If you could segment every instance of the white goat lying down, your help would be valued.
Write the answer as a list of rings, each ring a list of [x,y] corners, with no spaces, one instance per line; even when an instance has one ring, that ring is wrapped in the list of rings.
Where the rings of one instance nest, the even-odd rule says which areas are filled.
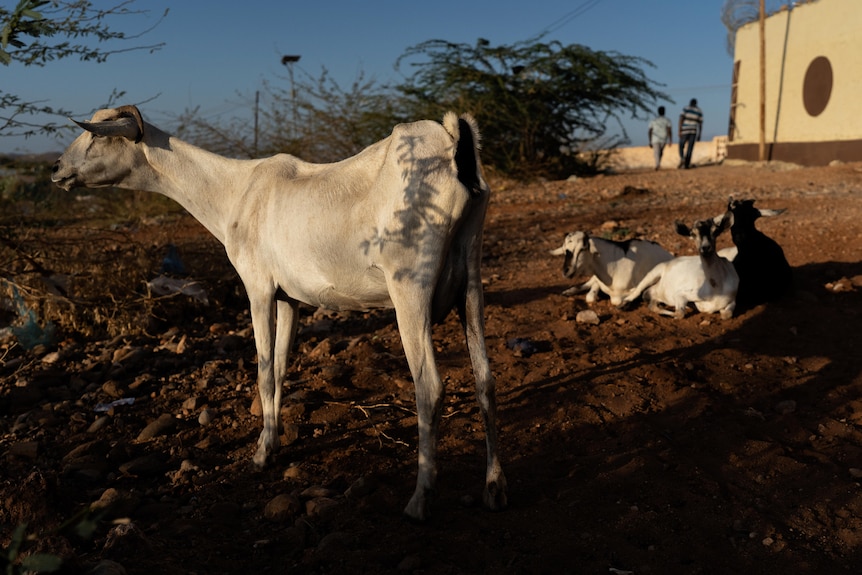
[[[699,256],[681,256],[655,266],[624,299],[621,307],[626,307],[643,294],[643,298],[648,301],[650,310],[663,315],[671,315],[678,319],[684,317],[689,303],[693,303],[700,312],[708,313],[719,312],[722,319],[732,318],[739,283],[739,279],[732,263],[717,254],[715,247],[716,237],[729,227],[732,218],[729,212],[715,218],[695,222],[692,228],[680,222],[676,222],[677,233],[690,237],[696,242]],[[671,306],[672,311],[660,306]]]
[[[674,256],[655,242],[639,239],[620,241],[608,240],[577,231],[566,235],[562,246],[550,252],[551,255],[565,255],[563,266],[563,275],[569,279],[578,275],[592,277],[584,283],[565,290],[562,295],[571,295],[587,291],[586,303],[595,303],[599,290],[608,295],[613,305],[620,305],[623,298],[658,263],[672,259]]]
[[[351,158],[332,164],[312,164],[284,154],[261,160],[234,160],[212,154],[168,135],[143,120],[136,106],[97,111],[90,122],[75,122],[85,130],[55,162],[52,179],[60,188],[113,186],[161,193],[179,202],[222,242],[248,293],[258,359],[258,384],[264,419],[254,463],[262,467],[279,446],[279,411],[289,352],[296,337],[300,302],[336,310],[359,310],[394,307],[408,364],[414,379],[418,416],[418,472],[416,489],[404,512],[415,519],[425,519],[437,474],[435,457],[444,390],[435,360],[431,327],[456,307],[463,325],[476,381],[478,401],[486,429],[487,464],[484,503],[493,510],[507,505],[506,482],[497,454],[496,394],[486,349],[480,269],[482,234],[490,190],[484,179],[478,153],[479,131],[472,117],[447,113],[442,124],[426,121],[395,126],[391,135]]]

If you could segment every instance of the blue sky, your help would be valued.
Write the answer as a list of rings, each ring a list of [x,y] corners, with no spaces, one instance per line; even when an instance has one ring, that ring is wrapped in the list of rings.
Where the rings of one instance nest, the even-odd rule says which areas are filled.
[[[15,65],[0,68],[4,90],[74,112],[86,119],[93,108],[105,103],[114,89],[126,91],[125,103],[145,102],[141,107],[146,119],[170,132],[172,119],[185,110],[198,106],[205,118],[231,114],[249,118],[255,90],[266,80],[288,86],[287,74],[279,59],[282,54],[300,54],[298,69],[317,77],[324,66],[341,86],[347,89],[360,72],[382,83],[399,80],[393,64],[407,48],[433,38],[473,44],[480,36],[495,45],[516,43],[550,28],[548,39],[645,58],[656,66],[644,70],[676,102],[663,102],[675,126],[680,109],[691,97],[697,98],[705,116],[704,138],[727,133],[732,59],[726,48],[726,31],[721,19],[722,0],[536,0],[530,2],[510,0],[437,0],[433,2],[409,2],[401,0],[303,0],[248,0],[244,2],[214,2],[210,0],[138,0],[134,7],[150,10],[147,16],[125,18],[117,27],[131,34],[153,25],[168,6],[170,14],[140,41],[146,43],[166,42],[161,51],[116,54],[103,64],[65,60],[40,68]],[[0,137],[0,153],[60,151],[71,137],[59,140]],[[647,121],[634,121],[625,123],[633,145],[647,145]],[[95,0],[96,5],[116,4]]]

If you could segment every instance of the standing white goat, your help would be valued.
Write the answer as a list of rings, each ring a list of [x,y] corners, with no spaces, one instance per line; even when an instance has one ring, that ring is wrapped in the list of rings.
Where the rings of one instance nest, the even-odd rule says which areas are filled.
[[[649,309],[653,312],[681,319],[685,316],[688,304],[693,303],[699,312],[708,313],[719,312],[722,319],[731,319],[734,310],[739,279],[732,263],[717,254],[715,245],[717,236],[729,227],[732,217],[729,212],[715,218],[695,222],[692,229],[680,221],[676,222],[676,233],[692,238],[697,245],[699,256],[681,256],[655,266],[625,298],[620,307],[627,307],[642,294],[645,300],[649,301]],[[673,307],[672,311],[660,306]]]
[[[362,310],[394,306],[407,361],[414,379],[418,416],[418,472],[416,489],[404,512],[417,520],[429,517],[428,497],[436,486],[436,447],[444,390],[435,360],[431,327],[456,307],[463,325],[476,380],[478,401],[486,428],[487,463],[484,502],[491,509],[502,509],[507,505],[506,482],[497,454],[495,385],[487,357],[480,272],[482,233],[490,191],[484,179],[478,153],[479,130],[471,116],[448,113],[442,123],[423,121],[395,126],[391,135],[351,158],[332,164],[312,164],[284,154],[261,160],[232,160],[205,151],[168,135],[143,120],[136,106],[97,111],[90,122],[75,122],[85,130],[55,162],[52,179],[61,188],[110,186],[161,193],[179,202],[220,241],[243,282],[248,295],[258,358],[258,385],[263,411],[263,429],[253,461],[262,467],[278,447],[279,410],[289,351],[296,337],[300,302],[336,310]]]
[[[595,303],[599,290],[608,295],[613,305],[620,305],[624,296],[658,263],[672,259],[674,256],[655,242],[641,239],[632,239],[624,241],[614,241],[588,235],[580,230],[566,235],[562,246],[550,252],[551,255],[565,255],[563,266],[564,277],[571,278],[577,275],[590,275],[590,279],[585,282],[564,291],[562,295],[571,295],[587,291],[586,302]]]

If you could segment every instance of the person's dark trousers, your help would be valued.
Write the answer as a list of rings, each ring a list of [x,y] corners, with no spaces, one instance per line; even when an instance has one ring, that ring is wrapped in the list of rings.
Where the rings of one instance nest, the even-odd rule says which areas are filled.
[[[679,144],[680,162],[679,167],[688,169],[690,166],[694,146],[697,140],[697,134],[693,133],[681,135]]]

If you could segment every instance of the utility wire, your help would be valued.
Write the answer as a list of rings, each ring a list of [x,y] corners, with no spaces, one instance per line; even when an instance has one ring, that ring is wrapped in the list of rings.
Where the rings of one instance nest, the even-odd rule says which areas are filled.
[[[600,4],[602,0],[587,0],[571,11],[565,14],[553,22],[536,35],[540,37],[562,28],[564,26],[574,19],[582,15],[599,4]]]

